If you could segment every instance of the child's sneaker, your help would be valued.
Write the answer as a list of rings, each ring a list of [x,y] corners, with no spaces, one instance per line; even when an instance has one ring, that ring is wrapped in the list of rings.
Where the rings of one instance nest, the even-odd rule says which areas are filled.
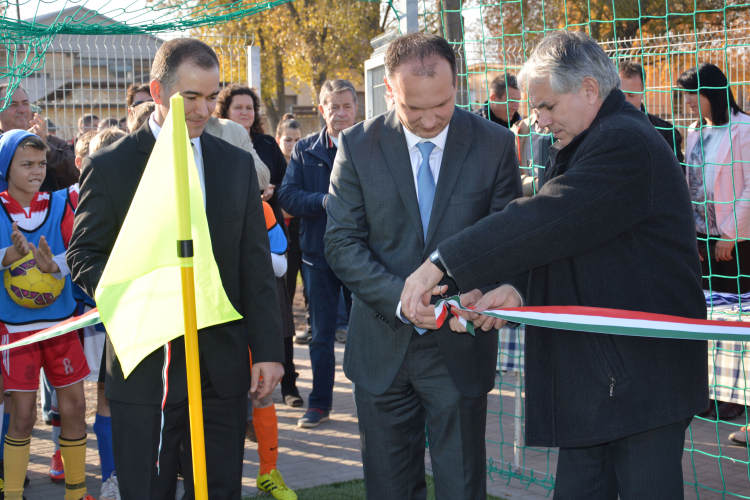
[[[63,463],[61,459],[61,454],[60,450],[57,450],[52,457],[49,473],[50,479],[54,482],[59,482],[64,481],[65,477]]]
[[[100,495],[100,500],[121,500],[118,481],[114,471],[109,478],[104,482],[103,482]]]
[[[297,496],[295,492],[287,487],[279,471],[274,468],[269,474],[265,474],[257,476],[257,485],[258,489],[271,493],[276,500],[297,500]]]

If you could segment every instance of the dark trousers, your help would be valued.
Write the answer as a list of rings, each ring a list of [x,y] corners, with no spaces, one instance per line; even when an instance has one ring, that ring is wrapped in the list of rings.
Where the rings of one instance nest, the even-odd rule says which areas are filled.
[[[141,405],[110,400],[114,457],[122,500],[174,500],[179,462],[185,479],[185,499],[194,499],[192,462],[190,448],[190,431],[187,400],[176,404],[166,404],[164,411],[164,427],[162,433],[161,453],[158,452],[161,421],[161,407],[157,405]],[[225,400],[218,397],[207,379],[202,388],[208,488],[210,498],[239,500],[241,496],[241,486],[245,436],[246,394]],[[160,466],[157,471],[157,457]]]
[[[302,270],[308,294],[312,327],[312,339],[309,345],[309,350],[313,375],[313,388],[308,401],[309,408],[317,408],[328,412],[332,407],[332,396],[335,372],[335,357],[334,348],[337,311],[340,291],[343,285],[330,268],[326,269],[315,268],[303,263]],[[351,313],[351,293],[344,286],[344,297],[347,315]]]
[[[292,218],[288,226],[289,244],[287,255],[288,266],[285,278],[287,282],[287,288],[289,295],[290,302],[293,304],[294,297],[296,292],[297,276],[301,270],[302,262],[302,252],[300,246],[299,238],[300,218]],[[305,316],[308,327],[311,327],[308,298],[304,278],[304,273],[302,273],[302,290],[305,307]]]
[[[732,252],[732,260],[726,261],[716,261],[715,254],[716,239],[710,239],[706,242],[706,235],[698,233],[698,244],[699,252],[702,258],[703,289],[715,292],[738,294],[750,292],[750,241],[744,240],[737,242]]]
[[[294,352],[293,337],[287,337],[283,339],[284,343],[284,352],[285,356],[284,373],[280,383],[282,395],[291,391],[296,387],[296,382],[297,374],[294,362]]]
[[[358,385],[355,392],[367,496],[368,500],[424,500],[426,496],[424,457],[425,451],[425,424],[428,430],[430,454],[434,476],[437,500],[486,500],[485,453],[485,437],[487,397],[466,398],[458,392],[444,362],[434,332],[420,336],[414,330],[405,358],[391,386],[382,395],[373,395]]]
[[[288,227],[289,243],[287,253],[287,261],[288,265],[286,274],[287,288],[289,294],[290,302],[293,302],[296,290],[297,278],[298,273],[301,269],[302,263],[302,252],[300,246],[299,236],[300,218],[291,218]],[[303,276],[303,284],[304,282],[304,274]]]
[[[618,493],[621,500],[679,500],[684,498],[682,459],[686,430],[693,418],[600,445],[582,448],[560,448],[554,494],[554,500],[618,500]]]

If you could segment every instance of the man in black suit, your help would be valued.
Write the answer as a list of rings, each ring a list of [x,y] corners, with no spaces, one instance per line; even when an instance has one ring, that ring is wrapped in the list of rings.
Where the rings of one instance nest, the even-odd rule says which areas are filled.
[[[516,77],[512,74],[506,73],[502,73],[494,78],[490,85],[490,94],[488,102],[475,111],[476,114],[508,129],[512,127],[521,120],[518,110],[521,100],[521,94],[518,88]]]
[[[544,185],[535,196],[510,203],[503,211],[489,216],[438,245],[438,258],[424,264],[406,282],[401,299],[406,316],[419,320],[418,304],[447,273],[465,293],[461,303],[475,306],[475,311],[520,306],[585,306],[657,313],[699,319],[707,317],[690,198],[677,158],[643,113],[626,102],[615,67],[597,42],[581,32],[560,31],[547,36],[535,49],[520,74],[520,83],[527,88],[531,105],[538,110],[539,124],[555,135]],[[526,382],[525,445],[560,447],[554,496],[556,500],[683,499],[682,458],[686,429],[694,415],[705,410],[708,402],[707,342],[573,331],[526,326]],[[505,322],[472,312],[469,316],[485,332]],[[472,290],[492,282],[502,285],[484,295]],[[464,330],[455,317],[450,327]]]
[[[625,99],[635,107],[645,113],[644,99],[645,83],[645,73],[642,66],[633,60],[624,60],[619,63],[618,72],[621,84],[621,89],[625,95]],[[648,119],[674,152],[684,171],[684,156],[682,152],[682,136],[673,124],[650,113],[646,113]]]
[[[214,108],[219,88],[219,62],[212,48],[195,39],[176,39],[164,43],[154,58],[150,91],[157,105],[154,114],[139,130],[85,159],[81,177],[80,200],[67,259],[75,281],[92,297],[167,114],[170,97],[179,92],[185,102],[185,117],[203,192],[213,252],[227,296],[244,320],[199,330],[200,361],[209,494],[211,498],[240,499],[247,391],[258,391],[260,398],[270,393],[283,375],[283,350],[277,294],[257,178],[250,154],[202,131]],[[169,389],[161,428],[162,373],[166,361],[162,349],[149,354],[126,380],[109,338],[107,344],[106,396],[110,399],[115,462],[122,500],[174,499],[180,448],[190,449],[184,342],[180,337],[171,342],[171,361],[169,365]],[[192,463],[182,463],[188,497],[192,497]],[[252,375],[248,349],[253,353]]]
[[[499,212],[522,192],[513,135],[508,129],[455,107],[456,65],[454,49],[441,37],[415,32],[392,41],[385,56],[386,85],[395,109],[342,132],[332,175],[327,207],[326,258],[334,272],[354,294],[344,361],[345,374],[354,382],[367,495],[370,500],[424,500],[426,493],[424,461],[426,423],[438,498],[473,500],[486,497],[485,457],[485,433],[487,394],[494,387],[498,342],[497,334],[457,335],[446,326],[436,328],[433,306],[423,306],[424,322],[409,322],[400,312],[399,298],[405,279],[443,241],[489,214]],[[445,293],[456,293],[455,285],[445,279]]]

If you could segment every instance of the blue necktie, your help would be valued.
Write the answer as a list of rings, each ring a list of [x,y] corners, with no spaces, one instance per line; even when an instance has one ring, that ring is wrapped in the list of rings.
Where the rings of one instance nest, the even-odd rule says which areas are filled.
[[[436,144],[427,141],[418,143],[417,146],[422,156],[422,161],[417,174],[418,194],[418,200],[423,230],[423,236],[425,244],[429,225],[432,207],[436,189],[434,177],[429,165],[429,161],[430,155]]]
[[[435,180],[429,165],[429,161],[430,155],[436,144],[427,141],[418,143],[417,146],[422,156],[422,161],[417,174],[418,194],[418,200],[423,230],[423,236],[425,244],[430,220],[431,212],[436,190]],[[425,329],[415,327],[416,331],[421,335],[425,333]]]

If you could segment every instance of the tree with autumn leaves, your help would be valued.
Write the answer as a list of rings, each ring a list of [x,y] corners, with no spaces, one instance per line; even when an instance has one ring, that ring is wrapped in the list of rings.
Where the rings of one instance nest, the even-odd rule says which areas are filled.
[[[345,0],[258,0],[257,5],[265,7],[260,12],[226,23],[198,30],[195,35],[234,35],[251,38],[261,49],[262,102],[272,128],[285,112],[285,85],[290,82],[309,85],[317,97],[325,79],[343,78],[361,82],[364,62],[371,55],[370,39],[395,26],[393,11],[387,1]],[[531,46],[548,30],[565,28],[585,30],[597,40],[636,38],[681,31],[698,31],[746,26],[748,4],[741,0],[419,0],[424,30],[438,34],[455,43],[460,52],[464,34],[471,27],[465,25],[462,13],[470,9],[480,13],[481,22],[474,39],[504,39],[504,43]],[[217,0],[193,0],[192,7],[199,10],[214,4]],[[246,75],[224,75],[223,81],[243,81]],[[222,64],[222,68],[233,68],[237,71],[238,65]],[[184,0],[167,0],[175,5],[184,4]],[[242,1],[243,8],[247,8],[248,2]]]
[[[747,27],[748,3],[740,0],[523,0],[519,1],[493,0],[466,0],[464,7],[470,6],[472,1],[475,7],[481,6],[484,25],[492,37],[509,37],[519,43],[522,35],[526,43],[532,42],[546,30],[564,28],[587,31],[593,38],[599,40],[614,39],[618,40],[666,34],[672,32],[688,32]]]
[[[194,35],[236,35],[240,37],[249,37],[261,50],[261,95],[271,132],[285,112],[284,86],[290,82],[309,85],[316,97],[319,93],[322,85],[327,79],[344,78],[362,82],[363,64],[373,51],[369,43],[370,39],[383,32],[384,26],[381,22],[381,3],[353,0],[296,0],[292,2],[281,3],[258,13],[219,25],[198,30]],[[223,81],[245,81],[245,75],[225,75]],[[216,0],[199,0],[196,5],[208,5]],[[230,68],[229,64],[222,64],[222,68]]]

